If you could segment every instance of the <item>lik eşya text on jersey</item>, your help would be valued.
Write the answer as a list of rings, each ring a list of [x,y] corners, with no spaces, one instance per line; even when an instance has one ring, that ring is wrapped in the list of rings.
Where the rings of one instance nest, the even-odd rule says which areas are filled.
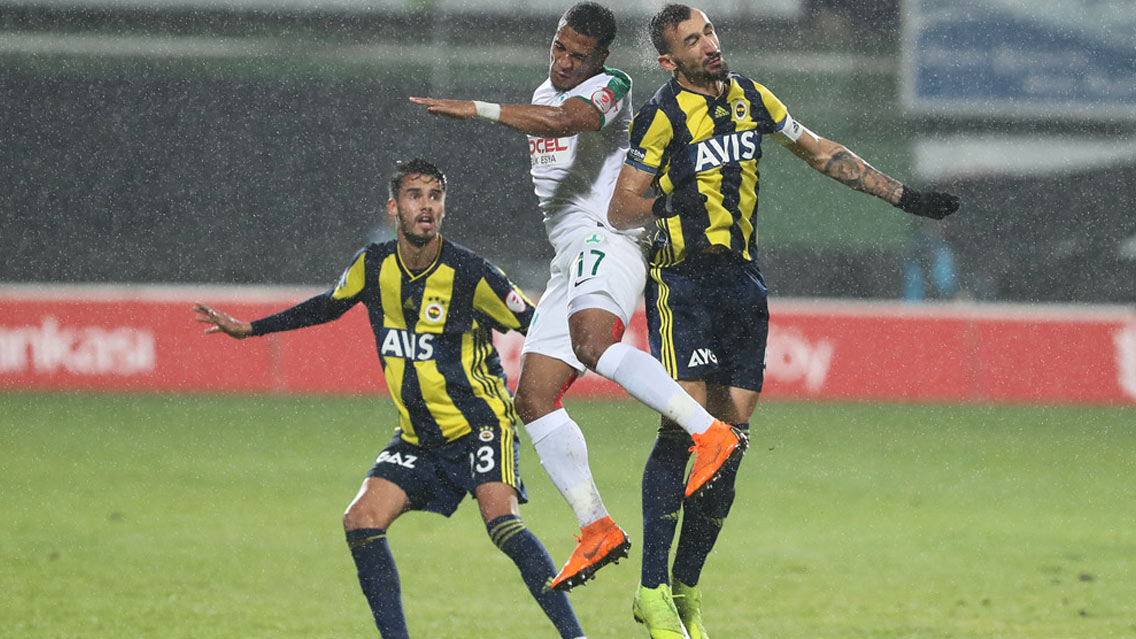
[[[529,136],[529,143],[531,166],[540,166],[558,164],[567,162],[571,148],[569,144],[571,138],[539,138]]]

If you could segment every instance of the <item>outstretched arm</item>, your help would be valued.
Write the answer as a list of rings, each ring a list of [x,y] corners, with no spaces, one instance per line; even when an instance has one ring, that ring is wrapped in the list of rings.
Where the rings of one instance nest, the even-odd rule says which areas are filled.
[[[225,313],[200,302],[195,303],[194,309],[198,314],[196,321],[212,324],[205,332],[207,334],[221,332],[238,339],[307,327],[332,321],[339,318],[359,300],[354,297],[337,299],[328,291],[275,314],[249,322],[240,321]]]
[[[237,339],[243,339],[252,335],[252,328],[251,323],[238,320],[226,313],[200,302],[195,302],[193,310],[199,314],[195,317],[195,321],[213,324],[204,331],[208,334],[221,332]]]
[[[955,195],[939,192],[919,192],[907,187],[895,179],[879,171],[843,145],[816,135],[804,128],[799,138],[795,141],[778,140],[792,152],[805,161],[814,169],[858,191],[873,195],[909,213],[940,220],[959,209],[959,201]]]
[[[467,119],[477,117],[494,121],[532,136],[565,137],[588,131],[600,130],[602,123],[599,112],[586,100],[581,98],[569,99],[557,107],[534,105],[507,104],[502,105],[477,101],[410,97],[410,102],[425,106],[428,113],[455,119]]]

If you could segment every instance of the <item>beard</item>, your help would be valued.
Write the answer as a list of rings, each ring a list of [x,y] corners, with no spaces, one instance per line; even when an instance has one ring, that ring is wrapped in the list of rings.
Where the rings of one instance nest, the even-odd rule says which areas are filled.
[[[437,232],[424,236],[413,234],[415,221],[406,222],[401,219],[399,221],[400,225],[401,235],[412,245],[418,248],[422,248],[431,242],[437,234]]]
[[[677,71],[681,72],[690,82],[697,84],[703,84],[712,81],[724,81],[728,79],[729,73],[729,68],[724,58],[721,58],[721,68],[713,72],[702,67],[693,68],[681,63],[676,62]]]

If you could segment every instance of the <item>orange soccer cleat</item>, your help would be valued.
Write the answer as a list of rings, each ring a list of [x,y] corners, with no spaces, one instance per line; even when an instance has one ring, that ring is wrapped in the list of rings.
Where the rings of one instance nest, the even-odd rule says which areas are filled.
[[[695,454],[684,494],[687,498],[700,493],[711,486],[728,462],[740,458],[744,453],[748,444],[748,436],[739,429],[716,419],[712,426],[705,432],[692,435],[694,445],[690,450]]]
[[[619,559],[628,557],[631,542],[625,532],[608,515],[584,527],[577,539],[579,543],[560,572],[552,581],[550,586],[553,590],[566,591],[583,584],[601,568],[609,563],[618,563]]]

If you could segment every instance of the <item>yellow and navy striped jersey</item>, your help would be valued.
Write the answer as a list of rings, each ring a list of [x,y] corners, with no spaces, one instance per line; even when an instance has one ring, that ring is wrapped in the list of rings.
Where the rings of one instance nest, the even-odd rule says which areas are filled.
[[[762,135],[779,132],[788,119],[787,109],[775,95],[762,85],[736,73],[730,73],[722,95],[713,97],[686,90],[673,78],[666,84],[637,112],[630,129],[630,144],[625,163],[655,175],[655,187],[663,193],[671,195],[671,207],[678,215],[658,220],[659,236],[651,263],[664,267],[679,263],[688,255],[704,251],[713,246],[723,247],[746,261],[755,260],[757,241],[756,222]]]
[[[498,354],[491,340],[491,330],[527,332],[535,307],[501,270],[464,247],[444,240],[435,261],[418,273],[407,268],[398,253],[396,240],[360,249],[333,289],[289,309],[253,323],[254,335],[290,329],[334,320],[358,303],[363,303],[368,312],[388,388],[400,414],[399,428],[402,439],[428,449],[459,438],[479,426],[495,424],[511,428],[517,417]]]

